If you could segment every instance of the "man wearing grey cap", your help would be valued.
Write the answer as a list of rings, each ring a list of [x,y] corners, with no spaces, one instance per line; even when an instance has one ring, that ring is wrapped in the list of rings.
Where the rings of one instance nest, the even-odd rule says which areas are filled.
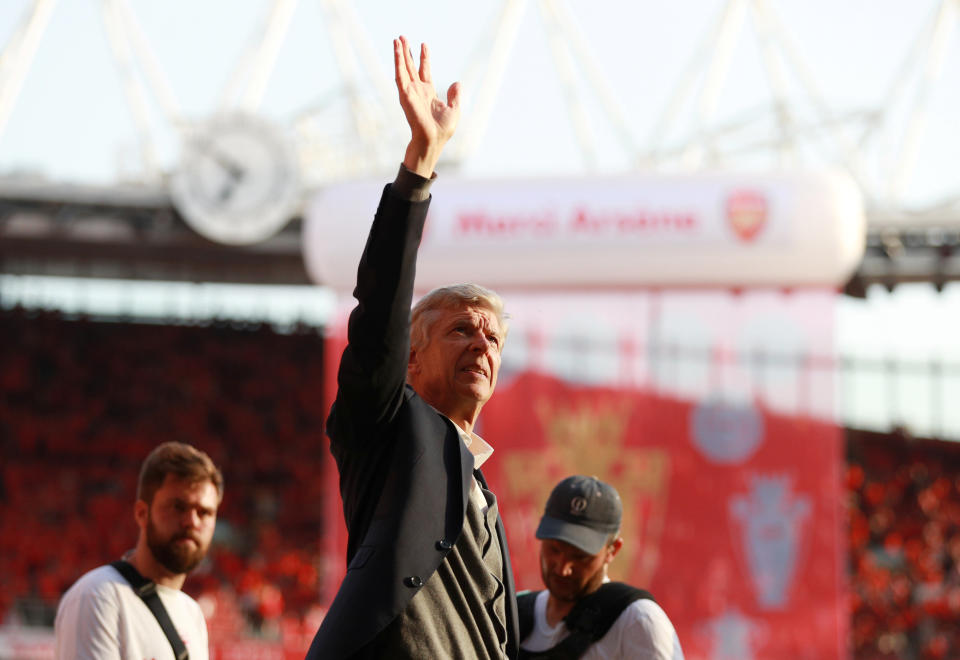
[[[610,582],[607,573],[608,567],[624,544],[619,532],[622,516],[622,499],[613,487],[593,477],[571,476],[560,482],[550,494],[536,534],[540,542],[540,562],[545,591],[521,593],[518,597],[521,633],[520,659],[581,658],[592,660],[623,658],[667,660],[682,660],[683,656],[678,637],[672,623],[650,593],[619,582]]]

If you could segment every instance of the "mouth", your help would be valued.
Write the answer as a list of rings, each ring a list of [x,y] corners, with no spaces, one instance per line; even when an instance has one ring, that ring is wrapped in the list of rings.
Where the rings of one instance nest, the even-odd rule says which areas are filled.
[[[574,583],[568,579],[552,575],[548,582],[551,590],[561,594],[566,594],[571,592],[575,587]]]
[[[191,536],[180,536],[173,541],[176,543],[180,543],[189,542],[198,547],[200,545],[199,541],[195,538]]]
[[[488,373],[483,367],[476,365],[470,365],[462,369],[463,372],[476,374],[484,378],[488,378]]]

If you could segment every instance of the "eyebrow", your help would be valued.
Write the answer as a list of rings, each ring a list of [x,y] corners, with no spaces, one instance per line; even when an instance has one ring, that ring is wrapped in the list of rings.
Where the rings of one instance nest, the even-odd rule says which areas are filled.
[[[460,313],[451,317],[449,322],[450,326],[455,326],[460,324],[467,323],[478,327],[486,325],[492,329],[496,325],[495,333],[502,336],[503,332],[501,325],[498,319],[494,316],[490,319],[483,318],[483,322],[477,322],[473,314],[465,312]]]
[[[200,504],[192,505],[188,500],[178,497],[171,499],[171,503],[175,506],[182,506],[188,508],[193,508],[205,513],[211,514],[215,512],[215,508],[210,507]]]

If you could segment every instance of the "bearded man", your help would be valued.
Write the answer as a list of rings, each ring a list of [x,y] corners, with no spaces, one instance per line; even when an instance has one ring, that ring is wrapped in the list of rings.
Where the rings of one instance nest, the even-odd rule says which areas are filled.
[[[132,658],[177,659],[208,660],[208,643],[206,623],[199,604],[180,590],[186,577],[206,555],[214,533],[217,511],[223,495],[223,476],[207,454],[183,443],[167,442],[154,449],[145,460],[140,473],[134,517],[139,529],[137,545],[125,560],[99,567],[85,574],[66,592],[59,605],[55,623],[56,659]]]
[[[670,620],[648,591],[608,579],[608,567],[625,543],[620,533],[623,512],[621,498],[613,486],[591,476],[574,475],[561,481],[550,494],[536,534],[541,543],[540,554],[541,575],[546,589],[539,592],[524,592],[518,595],[521,646],[519,660],[547,660],[580,658],[584,660],[683,660],[683,654],[677,634]]]

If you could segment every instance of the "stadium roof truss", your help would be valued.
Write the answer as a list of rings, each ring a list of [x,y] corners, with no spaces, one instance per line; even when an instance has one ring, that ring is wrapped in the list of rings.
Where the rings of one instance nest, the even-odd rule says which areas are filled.
[[[474,78],[476,90],[455,150],[447,156],[452,167],[468,161],[481,143],[505,76],[511,48],[522,35],[524,12],[532,5],[547,40],[585,172],[596,168],[594,127],[599,120],[616,136],[638,170],[684,171],[763,162],[771,166],[829,166],[847,171],[861,186],[867,205],[869,231],[866,257],[847,289],[856,296],[873,282],[892,286],[901,281],[929,281],[939,285],[960,277],[960,187],[934,202],[910,203],[904,193],[917,167],[928,108],[950,60],[950,49],[960,16],[960,0],[942,0],[918,35],[880,101],[870,108],[842,111],[823,93],[771,0],[726,0],[711,30],[701,39],[644,141],[638,134],[568,3],[558,0],[504,0],[489,31],[481,35],[465,79]],[[173,129],[184,135],[192,129],[127,0],[103,0],[100,9],[111,52],[137,133],[141,182],[100,188],[20,178],[0,179],[0,262],[6,273],[19,273],[211,281],[307,283],[300,250],[300,218],[294,217],[280,232],[262,243],[242,247],[218,245],[196,235],[174,208],[147,117],[152,103]],[[354,5],[344,0],[324,0],[320,5],[340,76],[348,127],[335,137],[323,132],[324,103],[298,111],[289,128],[296,134],[306,194],[336,180],[388,173],[404,138],[391,120],[395,95]],[[270,0],[262,20],[221,91],[217,111],[257,113],[298,5],[297,0]],[[55,0],[33,0],[0,55],[0,134],[5,129],[55,6]],[[733,50],[748,37],[754,38],[769,92],[769,104],[734,116],[718,114],[718,98],[730,78],[735,76]],[[583,102],[588,96],[598,101],[594,118]]]

